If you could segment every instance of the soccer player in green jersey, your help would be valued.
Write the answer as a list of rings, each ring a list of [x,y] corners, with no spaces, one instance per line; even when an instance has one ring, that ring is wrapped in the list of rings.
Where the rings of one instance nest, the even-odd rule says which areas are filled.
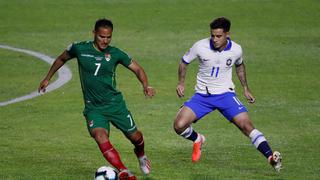
[[[121,92],[116,89],[115,71],[118,64],[120,64],[131,70],[141,82],[145,96],[150,97],[154,96],[155,90],[148,85],[147,75],[141,66],[134,60],[129,57],[126,53],[119,49],[109,45],[112,39],[113,25],[111,21],[107,19],[97,19],[93,32],[94,41],[87,41],[71,44],[55,61],[48,72],[46,76],[41,82],[38,89],[39,92],[45,92],[50,80],[56,71],[61,67],[69,60],[75,58],[77,59],[85,107],[83,113],[87,123],[88,130],[97,143],[103,155],[107,161],[119,171],[119,179],[137,179],[123,164],[117,151],[112,145],[109,140],[110,122],[117,128],[121,130],[123,133],[131,142],[135,146],[134,151],[138,159],[141,171],[145,174],[149,174],[151,169],[149,161],[144,151],[144,142],[142,133],[137,128],[130,112],[127,108]]]

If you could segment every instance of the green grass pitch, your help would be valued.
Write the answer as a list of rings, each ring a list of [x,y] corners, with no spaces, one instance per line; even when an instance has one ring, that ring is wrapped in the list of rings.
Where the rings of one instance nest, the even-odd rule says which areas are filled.
[[[152,174],[146,178],[141,175],[136,158],[133,153],[133,147],[117,129],[111,129],[111,140],[120,153],[123,161],[140,179],[160,180],[169,179],[179,180],[228,179],[320,179],[320,155],[319,150],[320,118],[319,73],[320,61],[318,57],[320,50],[320,2],[316,0],[265,0],[261,1],[255,0],[206,1],[202,0],[110,0],[106,1],[98,0],[87,1],[83,0],[55,1],[29,0],[2,0],[0,4],[0,44],[23,48],[43,53],[56,58],[72,41],[92,40],[91,31],[96,19],[103,17],[111,18],[115,25],[112,44],[126,51],[143,66],[149,77],[150,85],[157,89],[157,95],[152,99],[145,99],[140,84],[134,75],[121,66],[117,70],[118,87],[122,92],[138,126],[145,135],[146,151],[152,162]],[[93,179],[95,170],[106,163],[93,139],[89,137],[82,114],[83,105],[76,60],[67,62],[73,73],[72,80],[59,89],[36,98],[2,107],[0,107],[0,179],[84,179]],[[221,16],[226,16],[232,20],[231,38],[242,45],[246,62],[248,83],[257,101],[253,106],[245,103],[255,126],[264,133],[273,149],[281,151],[283,155],[283,171],[278,174],[267,164],[266,160],[240,131],[226,120],[217,112],[211,113],[193,127],[205,135],[207,140],[203,150],[203,157],[198,164],[191,164],[192,144],[175,134],[171,125],[180,105],[192,95],[198,64],[194,63],[190,65],[187,74],[186,97],[180,100],[175,93],[177,81],[177,68],[181,57],[195,41],[209,36],[209,24],[212,19]],[[0,101],[5,101],[35,90],[48,69],[49,65],[29,55],[0,49]],[[239,98],[245,102],[238,79],[234,77]]]

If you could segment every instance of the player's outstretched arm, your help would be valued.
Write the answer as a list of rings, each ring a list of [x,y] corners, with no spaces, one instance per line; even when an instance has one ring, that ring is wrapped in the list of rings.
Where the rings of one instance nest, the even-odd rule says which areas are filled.
[[[57,57],[57,58],[52,65],[47,74],[45,78],[41,81],[39,86],[38,88],[38,92],[45,92],[50,80],[57,70],[61,68],[67,60],[71,59],[71,58],[67,52],[68,51],[64,51],[61,55]]]
[[[184,86],[185,80],[185,79],[187,68],[187,64],[186,64],[182,62],[181,62],[178,69],[178,84],[176,90],[177,94],[179,97],[183,97],[184,96],[185,84]]]
[[[154,88],[149,86],[148,83],[148,79],[146,74],[143,68],[134,60],[132,60],[132,62],[129,66],[128,68],[133,72],[134,72],[141,83],[143,87],[143,91],[145,95],[145,96],[149,97],[153,97],[155,94],[155,90]]]
[[[244,90],[244,95],[248,101],[250,103],[254,103],[255,101],[255,99],[250,90],[248,86],[246,76],[246,72],[244,63],[243,63],[239,65],[236,65],[236,73]]]

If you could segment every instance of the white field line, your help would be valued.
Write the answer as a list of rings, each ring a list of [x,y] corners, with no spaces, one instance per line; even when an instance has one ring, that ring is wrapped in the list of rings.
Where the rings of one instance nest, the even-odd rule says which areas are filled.
[[[65,84],[69,81],[71,80],[72,76],[71,70],[65,65],[58,70],[58,79],[51,83],[49,85],[46,89],[46,93],[54,90],[60,87]],[[42,60],[50,64],[54,63],[54,59],[44,54],[37,52],[29,50],[17,48],[5,45],[0,45],[0,48],[24,53],[33,56]],[[36,97],[41,95],[44,93],[38,93],[38,91],[37,90],[25,95],[24,95],[20,97],[14,98],[4,102],[0,102],[0,107],[3,106],[22,101]]]

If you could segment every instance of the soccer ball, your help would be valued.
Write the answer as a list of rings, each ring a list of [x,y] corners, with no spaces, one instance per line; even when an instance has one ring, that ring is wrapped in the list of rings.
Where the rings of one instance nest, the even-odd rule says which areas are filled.
[[[95,174],[95,180],[116,180],[118,175],[116,170],[114,168],[107,166],[103,166],[99,168],[98,168]]]

